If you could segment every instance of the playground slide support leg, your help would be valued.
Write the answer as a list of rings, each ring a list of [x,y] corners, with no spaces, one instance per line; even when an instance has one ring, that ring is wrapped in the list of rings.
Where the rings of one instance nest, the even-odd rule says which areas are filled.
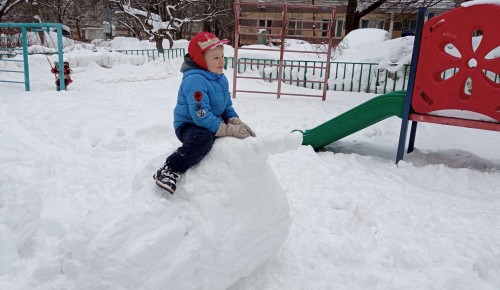
[[[411,125],[409,142],[408,146],[407,153],[409,153],[413,152],[414,148],[415,139],[416,135],[416,133],[418,122],[416,121],[412,121]]]
[[[412,97],[414,88],[415,78],[417,72],[416,70],[418,62],[418,56],[419,54],[422,35],[422,29],[424,22],[425,17],[426,9],[425,7],[420,7],[418,13],[416,32],[413,50],[412,55],[410,72],[409,79],[403,113],[398,147],[396,159],[396,164],[403,159],[407,133],[408,127],[409,118],[411,107]]]
[[[400,160],[403,160],[404,155],[404,151],[406,143],[406,135],[407,131],[408,121],[403,119],[402,121],[400,134],[396,159],[396,163],[397,165]]]

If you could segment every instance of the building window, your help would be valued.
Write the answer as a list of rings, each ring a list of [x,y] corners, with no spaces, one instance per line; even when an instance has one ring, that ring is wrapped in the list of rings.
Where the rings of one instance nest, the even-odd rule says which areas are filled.
[[[344,27],[344,20],[342,19],[336,19],[335,22],[334,33],[333,37],[336,38],[342,38],[342,35]],[[328,37],[328,36],[330,21],[329,19],[324,19],[322,20],[321,29],[321,36],[324,37]]]
[[[337,19],[335,23],[335,32],[334,37],[337,38],[341,38],[342,36],[343,28],[344,24],[344,20],[342,19]]]
[[[410,35],[415,35],[416,27],[416,20],[403,20],[403,23],[401,35],[402,37]]]
[[[324,37],[328,37],[328,32],[330,20],[328,19],[323,19],[321,26],[321,36]]]
[[[272,27],[272,20],[264,19],[259,19],[257,22],[258,29],[259,28],[268,28]]]
[[[383,29],[384,27],[384,20],[376,20],[371,19],[367,20],[361,20],[361,28],[376,28]]]
[[[287,26],[288,30],[288,35],[301,35],[302,33],[301,29],[303,28],[303,22],[299,21],[302,19],[290,19],[288,22]]]

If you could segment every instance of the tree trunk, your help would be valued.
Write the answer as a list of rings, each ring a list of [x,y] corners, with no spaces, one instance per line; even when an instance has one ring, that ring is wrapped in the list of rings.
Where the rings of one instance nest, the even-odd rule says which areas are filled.
[[[163,38],[157,35],[155,35],[154,38],[156,46],[157,49],[161,52],[163,52]]]
[[[82,40],[81,31],[80,21],[78,19],[76,22],[76,37],[74,37],[75,39],[80,41]]]
[[[361,17],[358,13],[354,13],[356,14],[350,16],[346,16],[346,22],[345,31],[345,35],[346,35],[350,32],[359,28],[359,24]]]
[[[346,10],[345,36],[346,35],[353,30],[359,28],[359,22],[360,18],[358,12],[356,11],[357,9],[357,0],[348,0],[348,4]]]
[[[213,21],[215,22],[214,27],[214,36],[215,34],[218,38],[222,39],[223,38],[222,31],[221,31],[219,22]]]
[[[360,12],[357,8],[358,0],[348,0],[348,3],[346,11],[346,24],[345,33],[346,35],[351,31],[359,28],[359,24],[362,17],[372,12],[386,2],[388,0],[377,0]]]
[[[173,48],[174,43],[172,38],[170,37],[168,37],[169,45],[170,47],[168,48]]]
[[[211,32],[211,21],[207,20],[204,20],[203,23],[203,31],[210,32]]]
[[[62,10],[63,8],[63,4],[61,0],[59,0],[58,3],[57,19],[58,23],[63,23],[63,14],[62,16],[63,12]]]

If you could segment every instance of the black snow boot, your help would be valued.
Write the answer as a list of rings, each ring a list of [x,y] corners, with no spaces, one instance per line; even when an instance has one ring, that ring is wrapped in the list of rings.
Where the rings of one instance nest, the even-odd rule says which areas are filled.
[[[180,179],[182,174],[177,172],[175,172],[169,169],[167,165],[164,165],[163,167],[159,169],[153,177],[156,182],[157,185],[166,190],[170,193],[172,194],[175,192],[176,188],[176,184]]]

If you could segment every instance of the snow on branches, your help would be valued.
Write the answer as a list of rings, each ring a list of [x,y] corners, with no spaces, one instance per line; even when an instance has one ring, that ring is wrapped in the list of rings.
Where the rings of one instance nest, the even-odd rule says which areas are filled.
[[[112,0],[113,3],[118,6],[119,10],[116,14],[121,24],[127,27],[139,35],[146,35],[151,41],[155,41],[158,49],[163,49],[162,45],[163,39],[168,39],[172,47],[175,32],[179,33],[183,25],[187,23],[210,21],[219,15],[227,13],[229,11],[223,8],[219,1],[214,0],[210,1],[202,0]]]

